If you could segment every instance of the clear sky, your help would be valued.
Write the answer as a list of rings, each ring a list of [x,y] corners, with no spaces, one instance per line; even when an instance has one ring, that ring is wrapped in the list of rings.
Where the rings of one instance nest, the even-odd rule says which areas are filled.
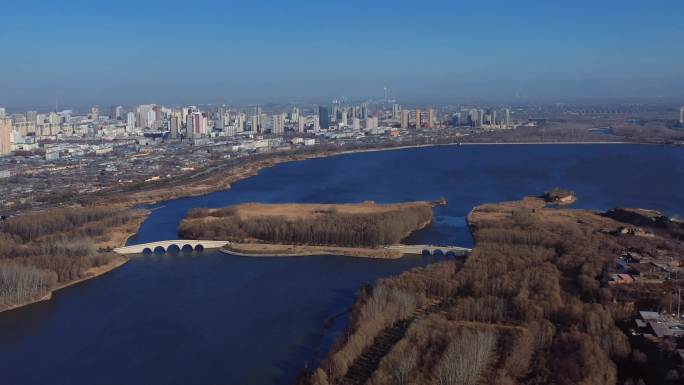
[[[459,98],[510,99],[516,94],[531,99],[617,98],[684,98],[684,0],[539,0],[441,1],[367,0],[363,1],[297,0],[280,1],[136,0],[1,0],[0,9],[0,106],[52,105],[56,99],[65,104],[130,104],[147,102],[174,103],[316,101],[342,96],[352,98],[381,97],[384,85],[400,100],[447,100]]]

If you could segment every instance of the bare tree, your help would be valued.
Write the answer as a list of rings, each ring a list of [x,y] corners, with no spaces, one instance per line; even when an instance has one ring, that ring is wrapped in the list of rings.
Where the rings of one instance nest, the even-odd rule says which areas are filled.
[[[494,332],[486,331],[465,331],[456,339],[451,341],[445,350],[440,360],[434,368],[433,373],[436,384],[441,385],[472,385],[476,384],[483,370],[487,367],[491,360],[496,344],[497,336]]]

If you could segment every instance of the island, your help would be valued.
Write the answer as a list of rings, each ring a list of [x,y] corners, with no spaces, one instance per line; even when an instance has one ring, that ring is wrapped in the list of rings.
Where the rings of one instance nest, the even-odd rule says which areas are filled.
[[[474,208],[467,217],[476,245],[467,260],[447,260],[378,280],[373,286],[362,289],[349,313],[347,330],[341,333],[320,368],[304,371],[297,383],[319,385],[342,384],[596,384],[675,383],[682,375],[680,359],[684,320],[678,316],[684,257],[684,223],[653,211],[617,208],[603,213],[553,207],[543,198],[530,197],[517,201],[482,205]]]
[[[437,201],[422,201],[388,204],[380,204],[370,201],[353,204],[273,204],[247,203],[216,209],[199,208],[191,210],[178,227],[181,238],[230,241],[221,251],[232,254],[251,256],[295,256],[328,254],[376,258],[399,258],[405,253],[396,245],[412,233],[429,225],[433,219],[433,206],[446,203],[442,199]]]

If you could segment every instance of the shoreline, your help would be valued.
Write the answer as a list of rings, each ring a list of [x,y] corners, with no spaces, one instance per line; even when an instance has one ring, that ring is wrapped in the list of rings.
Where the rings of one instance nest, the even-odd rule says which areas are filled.
[[[108,263],[100,266],[90,268],[84,271],[84,276],[75,280],[61,283],[50,289],[48,293],[41,297],[26,302],[13,305],[9,307],[0,309],[0,313],[9,311],[27,306],[52,299],[53,294],[58,291],[79,284],[106,274],[124,265],[130,261],[129,257],[118,255]],[[132,224],[135,228],[135,232],[127,232],[122,242],[118,242],[122,246],[126,244],[129,238],[135,235],[144,221],[146,220],[150,212],[149,210],[139,210],[140,214]],[[116,229],[112,233],[117,233]]]
[[[215,183],[211,186],[204,185],[202,182],[174,185],[174,187],[164,187],[156,189],[144,190],[132,194],[141,194],[138,198],[134,196],[128,201],[121,202],[133,208],[145,205],[157,205],[169,201],[186,198],[194,198],[230,189],[232,184],[258,175],[261,170],[276,166],[280,164],[361,153],[381,152],[433,147],[470,146],[545,145],[669,145],[665,144],[619,141],[563,141],[561,142],[466,142],[421,144],[350,150],[341,149],[309,154],[283,154],[270,159],[251,164],[241,164],[228,169],[226,177],[217,176]],[[185,192],[177,192],[185,188]],[[233,175],[231,171],[236,171]]]
[[[0,310],[0,313],[9,311],[52,299],[53,294],[61,290],[84,282],[108,273],[120,267],[129,262],[128,258],[122,256],[121,255],[107,264],[91,268],[85,271],[85,276],[78,279],[58,284],[42,297],[8,307]]]

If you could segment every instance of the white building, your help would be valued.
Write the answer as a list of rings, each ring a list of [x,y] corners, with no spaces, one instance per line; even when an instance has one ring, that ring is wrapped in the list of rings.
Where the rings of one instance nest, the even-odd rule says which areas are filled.
[[[359,131],[361,128],[360,118],[354,117],[352,121],[352,129],[356,131]]]

